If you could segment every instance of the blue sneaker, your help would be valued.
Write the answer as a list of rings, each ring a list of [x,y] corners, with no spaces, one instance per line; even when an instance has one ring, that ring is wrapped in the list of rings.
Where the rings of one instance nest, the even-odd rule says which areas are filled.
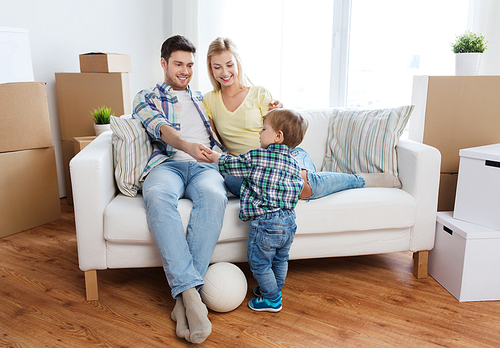
[[[282,308],[282,300],[281,291],[280,294],[274,299],[268,299],[264,298],[261,296],[257,298],[255,298],[249,301],[248,305],[252,310],[256,311],[279,312]]]

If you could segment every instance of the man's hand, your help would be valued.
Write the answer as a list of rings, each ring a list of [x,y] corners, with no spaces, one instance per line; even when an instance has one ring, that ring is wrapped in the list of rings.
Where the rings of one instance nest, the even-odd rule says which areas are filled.
[[[221,154],[217,152],[212,151],[211,150],[209,154],[207,151],[203,150],[202,153],[206,158],[210,162],[218,163],[218,161],[221,156]]]
[[[212,151],[201,143],[190,142],[181,137],[181,134],[172,127],[168,125],[163,125],[160,130],[161,132],[161,139],[167,144],[179,150],[183,151],[191,156],[198,162],[211,163],[201,152],[204,151],[211,153]]]
[[[269,104],[271,105],[268,110],[271,111],[271,110],[283,108],[283,105],[280,101],[276,100],[272,99],[274,100],[271,100]]]

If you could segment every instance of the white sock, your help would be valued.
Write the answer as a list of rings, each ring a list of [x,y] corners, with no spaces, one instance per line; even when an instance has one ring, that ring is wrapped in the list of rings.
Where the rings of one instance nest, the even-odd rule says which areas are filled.
[[[176,333],[178,337],[183,338],[189,341],[190,333],[187,319],[186,315],[186,311],[183,302],[183,298],[181,297],[176,299],[176,303],[172,311],[171,316],[172,320],[177,323],[176,328]]]
[[[189,341],[193,343],[201,343],[211,334],[212,326],[210,321],[208,318],[208,311],[199,294],[194,287],[182,292],[183,301],[186,312],[190,335],[189,336]]]

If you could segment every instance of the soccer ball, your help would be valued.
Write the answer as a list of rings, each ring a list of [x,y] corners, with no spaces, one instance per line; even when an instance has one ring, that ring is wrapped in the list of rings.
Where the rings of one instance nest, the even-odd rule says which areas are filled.
[[[218,312],[228,312],[233,310],[239,306],[246,297],[247,289],[247,281],[243,272],[234,264],[226,262],[220,262],[211,265],[207,270],[204,279],[204,284],[200,290],[200,294],[207,307]]]

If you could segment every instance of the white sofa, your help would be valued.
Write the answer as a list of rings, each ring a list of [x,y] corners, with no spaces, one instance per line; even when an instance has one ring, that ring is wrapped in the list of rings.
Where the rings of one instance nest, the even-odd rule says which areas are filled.
[[[402,188],[367,188],[347,190],[317,200],[299,201],[296,209],[298,230],[290,252],[290,259],[334,257],[410,251],[414,253],[414,273],[417,278],[426,277],[428,251],[434,247],[435,222],[441,157],[437,149],[411,140],[401,139],[396,149],[397,153],[398,167]],[[102,134],[75,156],[70,163],[78,250],[79,266],[85,274],[87,300],[98,300],[97,271],[112,268],[132,268],[161,266],[161,258],[147,225],[143,196],[127,197],[119,192],[115,183],[113,165],[112,132]],[[246,262],[246,249],[249,224],[238,220],[239,202],[237,198],[229,198],[219,242],[213,253],[212,261]],[[321,167],[327,146],[328,124],[332,110],[316,110],[303,113],[309,120],[309,128],[301,146],[310,153],[317,168]],[[185,227],[190,215],[191,201],[183,199],[178,203]]]

